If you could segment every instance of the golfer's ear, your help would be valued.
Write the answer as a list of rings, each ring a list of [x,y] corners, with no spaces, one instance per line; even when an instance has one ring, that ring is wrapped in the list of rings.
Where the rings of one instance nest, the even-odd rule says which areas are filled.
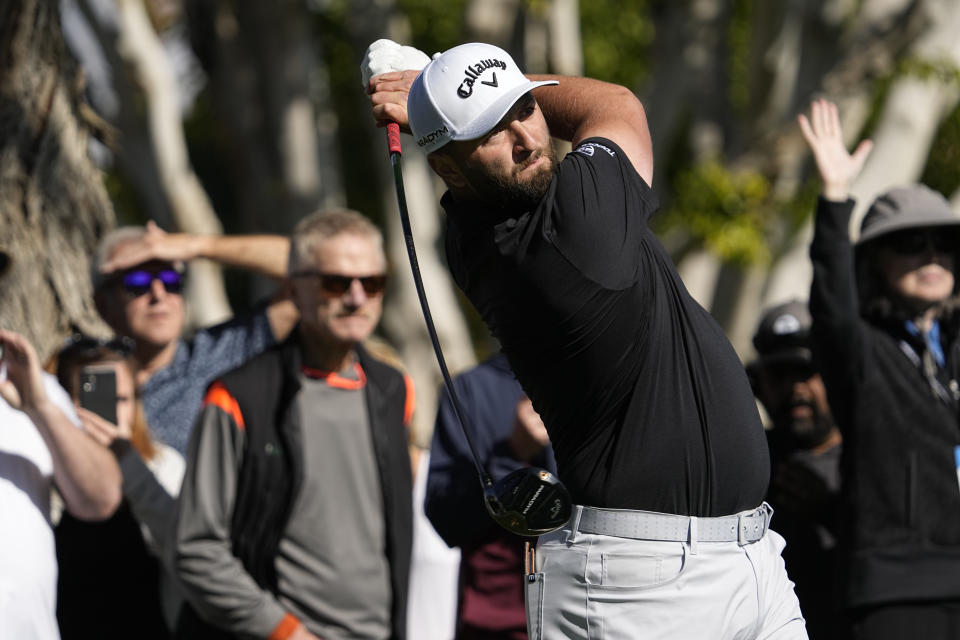
[[[435,152],[427,156],[428,163],[431,168],[445,183],[448,187],[456,189],[465,187],[467,183],[457,164],[452,157],[445,153]]]

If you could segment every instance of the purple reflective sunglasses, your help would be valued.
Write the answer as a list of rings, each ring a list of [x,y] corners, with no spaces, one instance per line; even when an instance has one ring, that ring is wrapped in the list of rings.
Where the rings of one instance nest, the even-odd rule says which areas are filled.
[[[143,295],[149,291],[154,279],[158,279],[163,285],[166,292],[176,294],[181,294],[184,283],[184,275],[173,269],[166,269],[154,272],[142,269],[137,269],[124,274],[122,278],[122,285],[125,291],[137,297]]]

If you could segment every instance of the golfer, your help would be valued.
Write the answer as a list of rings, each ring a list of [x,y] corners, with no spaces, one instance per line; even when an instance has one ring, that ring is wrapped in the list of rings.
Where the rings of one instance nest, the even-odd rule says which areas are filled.
[[[500,342],[513,370],[547,426],[561,476],[576,504],[567,526],[539,539],[536,558],[526,578],[528,629],[532,638],[806,638],[804,622],[781,558],[783,539],[768,528],[771,511],[762,501],[769,478],[769,458],[761,424],[743,366],[721,329],[686,291],[669,256],[648,227],[658,201],[650,186],[654,159],[643,106],[628,89],[587,78],[524,75],[505,50],[477,42],[452,48],[431,60],[417,50],[380,40],[370,46],[363,68],[376,122],[395,122],[412,136],[448,189],[441,202],[447,214],[446,253],[453,276]],[[573,151],[559,162],[550,135],[572,142]]]

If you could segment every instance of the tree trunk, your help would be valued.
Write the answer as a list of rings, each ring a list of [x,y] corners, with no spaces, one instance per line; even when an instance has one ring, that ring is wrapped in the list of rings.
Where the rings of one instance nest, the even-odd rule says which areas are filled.
[[[887,97],[880,120],[873,135],[874,148],[861,174],[851,188],[858,205],[851,223],[856,233],[863,213],[876,196],[893,187],[914,183],[919,179],[928,158],[935,134],[944,117],[955,109],[959,97],[955,83],[944,83],[935,77],[926,79],[907,74],[895,82]],[[910,49],[910,56],[921,62],[947,64],[954,70],[960,67],[960,15],[953,0],[925,0],[922,5],[929,27]]]
[[[417,394],[417,410],[412,432],[412,441],[423,448],[430,445],[442,380],[420,307],[410,270],[405,241],[400,224],[396,193],[383,130],[375,128],[370,119],[364,143],[370,148],[374,163],[369,167],[371,188],[382,194],[387,257],[391,266],[392,280],[385,306],[382,327],[389,340],[398,350],[404,365],[415,382]],[[409,137],[404,137],[403,162],[404,185],[419,265],[432,314],[448,368],[453,375],[477,363],[475,353],[454,284],[438,251],[441,244],[442,217],[438,203],[438,183],[423,155]],[[369,43],[384,36],[402,43],[409,40],[407,24],[381,2],[351,2],[348,27],[360,61]],[[369,112],[369,103],[360,88],[358,72],[356,108]]]
[[[82,101],[82,76],[65,51],[56,4],[39,0],[9,0],[0,5],[0,221],[0,250],[9,263],[0,276],[0,326],[26,334],[44,360],[53,354],[68,334],[76,330],[105,336],[108,331],[93,307],[88,263],[99,236],[114,225],[113,210],[98,172],[88,157],[89,127],[83,116],[90,110]]]
[[[146,104],[147,125],[163,199],[167,202],[173,218],[175,230],[196,234],[220,234],[223,230],[204,189],[190,165],[178,99],[179,91],[165,51],[152,25],[142,0],[117,0],[118,37],[117,48],[133,79],[132,84],[141,88]],[[195,261],[190,266],[191,272],[186,297],[191,325],[207,326],[227,320],[232,314],[226,295],[220,266],[210,261]]]

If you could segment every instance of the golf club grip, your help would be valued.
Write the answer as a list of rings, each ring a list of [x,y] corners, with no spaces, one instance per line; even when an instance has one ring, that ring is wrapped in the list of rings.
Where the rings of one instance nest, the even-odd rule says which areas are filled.
[[[402,153],[399,125],[394,122],[389,122],[386,128],[387,133],[388,149],[391,154],[395,153],[400,154]]]

